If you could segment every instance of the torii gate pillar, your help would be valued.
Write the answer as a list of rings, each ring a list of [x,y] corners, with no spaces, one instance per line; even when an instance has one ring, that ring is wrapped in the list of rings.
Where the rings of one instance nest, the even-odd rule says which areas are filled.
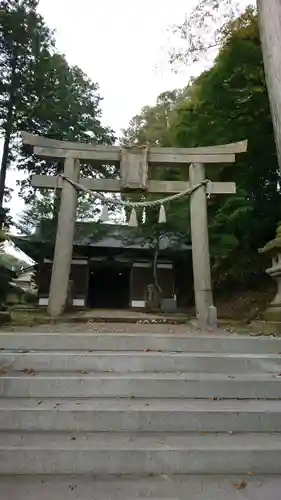
[[[206,187],[203,185],[190,195],[190,212],[191,232],[193,271],[195,299],[196,311],[196,316],[201,327],[210,324],[210,309],[213,304],[213,299],[211,277],[209,243],[208,230],[207,210]],[[189,171],[189,177],[191,186],[195,186],[205,180],[205,167],[203,163],[190,164]]]
[[[64,180],[62,187],[60,208],[58,218],[57,232],[56,239],[51,279],[48,306],[48,314],[52,317],[60,316],[64,311],[67,299],[69,284],[69,278],[71,266],[76,217],[77,199],[77,192],[74,186]],[[78,182],[80,173],[80,161],[70,156],[64,160],[64,175],[74,182]]]

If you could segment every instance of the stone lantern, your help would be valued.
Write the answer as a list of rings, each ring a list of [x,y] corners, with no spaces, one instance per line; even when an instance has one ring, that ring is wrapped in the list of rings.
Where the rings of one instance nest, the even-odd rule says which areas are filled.
[[[277,291],[276,295],[274,299],[263,314],[263,319],[270,321],[278,322],[281,321],[281,221],[277,228],[276,235],[275,239],[267,243],[259,252],[269,255],[271,257],[272,263],[271,267],[266,270],[266,273],[274,279],[276,280],[277,286]]]

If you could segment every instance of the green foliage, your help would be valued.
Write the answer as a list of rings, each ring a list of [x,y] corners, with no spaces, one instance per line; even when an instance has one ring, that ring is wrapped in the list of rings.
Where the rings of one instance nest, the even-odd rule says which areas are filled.
[[[55,54],[44,62],[43,75],[48,74],[48,80],[45,87],[45,99],[39,99],[24,127],[27,131],[46,136],[54,139],[71,141],[92,142],[99,144],[104,143],[112,144],[115,138],[112,130],[101,125],[101,111],[100,106],[101,98],[98,92],[98,85],[90,80],[78,67],[70,67],[62,56]],[[29,148],[24,148],[24,155],[18,163],[18,168],[26,170],[31,174],[55,174],[63,170],[63,162],[57,162],[53,160],[43,161],[30,154]],[[117,176],[116,170],[112,167],[101,165],[95,170],[92,165],[81,163],[81,176],[102,177]],[[22,185],[22,194],[27,202],[33,197],[34,190],[30,187],[30,176]]]
[[[131,146],[135,144],[162,146],[171,146],[171,123],[175,109],[186,97],[188,93],[188,89],[167,91],[160,94],[157,99],[155,106],[147,106],[143,107],[140,113],[132,118],[127,129],[123,130],[123,135],[122,142],[124,145]]]
[[[52,45],[52,35],[37,11],[38,0],[0,0],[0,127],[4,141],[0,180],[0,206],[2,206],[5,190],[6,171],[10,162],[15,158],[16,141],[17,133],[21,127],[24,120],[30,113],[30,88],[35,88],[36,74],[36,68],[46,52]],[[39,97],[45,87],[39,88],[37,85],[36,92]],[[49,77],[45,74],[45,80]]]
[[[257,17],[254,10],[248,8],[245,13],[224,27],[224,38],[220,52],[211,70],[204,73],[196,80],[196,102],[185,103],[179,111],[175,124],[177,145],[186,147],[190,146],[220,144],[238,141],[248,138],[249,146],[247,155],[239,158],[235,165],[215,173],[218,180],[233,180],[237,182],[238,194],[225,200],[217,196],[209,210],[211,248],[214,260],[214,276],[217,282],[221,282],[220,269],[223,262],[225,279],[231,274],[234,265],[237,273],[236,279],[245,282],[260,269],[261,258],[256,257],[257,249],[274,236],[281,208],[281,197],[278,189],[279,175],[271,116],[263,68]],[[253,256],[245,267],[245,254]],[[238,273],[236,268],[239,261],[243,266]],[[208,174],[212,176],[211,167]]]
[[[41,220],[47,220],[52,221],[54,217],[54,200],[55,196],[54,193],[49,190],[41,190],[40,197],[38,195],[28,203],[20,216],[19,220],[14,224],[22,235],[31,236],[39,228]],[[94,203],[93,198],[90,194],[82,194],[78,196],[77,209],[77,221],[93,220],[94,216],[97,214],[98,210]],[[52,226],[57,222],[53,221]]]
[[[55,53],[42,62],[43,67],[38,73],[38,78],[42,75],[41,87],[44,83],[44,99],[37,95],[37,102],[29,118],[25,123],[24,130],[60,140],[113,144],[115,138],[112,130],[101,125],[101,110],[100,106],[101,98],[98,92],[99,86],[85,75],[80,68],[69,66],[63,56]],[[55,174],[63,169],[63,162],[55,162],[54,160],[44,161],[34,157],[27,148],[24,148],[25,155],[18,164],[18,168],[26,170],[31,174]],[[82,176],[105,177],[117,175],[113,167],[101,166],[95,170],[92,165],[81,163]],[[24,197],[28,200],[33,193],[29,179],[22,184]],[[49,81],[44,82],[46,73]]]

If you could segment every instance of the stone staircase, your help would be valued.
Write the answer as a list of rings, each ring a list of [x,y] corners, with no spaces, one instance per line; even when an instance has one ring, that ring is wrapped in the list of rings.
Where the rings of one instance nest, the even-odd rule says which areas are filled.
[[[2,333],[0,337],[0,475],[93,474],[99,477],[130,474],[137,476],[203,474],[281,474],[281,339],[234,336],[205,336],[165,334],[82,334],[24,334]]]

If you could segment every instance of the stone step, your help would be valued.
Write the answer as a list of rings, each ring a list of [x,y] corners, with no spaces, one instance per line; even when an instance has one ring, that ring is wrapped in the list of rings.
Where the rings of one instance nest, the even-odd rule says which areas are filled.
[[[211,334],[203,336],[198,333],[191,335],[167,334],[161,334],[149,333],[143,334],[131,333],[133,334],[115,333],[107,334],[91,333],[87,334],[82,333],[46,333],[0,333],[0,349],[43,350],[58,350],[69,351],[73,350],[82,351],[92,350],[99,351],[144,351],[144,349],[160,350],[170,352],[174,351],[199,352],[230,353],[236,353],[277,354],[281,352],[281,338],[253,337],[239,335],[217,336]]]
[[[6,368],[15,371],[21,371],[30,367],[36,371],[77,372],[85,371],[94,372],[179,372],[228,373],[255,373],[259,372],[270,373],[278,375],[281,371],[281,354],[241,354],[187,353],[150,352],[128,351],[118,352],[98,351],[94,353],[66,351],[40,351],[24,353],[5,351],[0,353],[0,367],[5,370]]]
[[[213,401],[209,400],[145,399],[82,399],[78,400],[66,399],[47,399],[1,398],[0,403],[0,431],[56,431],[83,432],[87,431],[104,432],[195,432],[281,432],[281,401],[261,401],[247,400],[241,401],[229,400]]]
[[[280,499],[281,483],[281,476],[261,475],[251,476],[237,475],[190,475],[180,476],[164,475],[157,477],[121,477],[117,478],[108,476],[100,479],[86,475],[62,475],[1,476],[1,488],[2,500],[66,500],[131,500],[135,499],[144,500],[212,500],[276,500]]]
[[[0,396],[5,397],[28,397],[43,398],[52,397],[80,398],[103,397],[142,398],[195,398],[199,399],[207,398],[242,399],[281,399],[281,376],[269,374],[238,374],[232,375],[204,373],[138,373],[122,374],[118,373],[112,374],[106,373],[75,375],[66,373],[47,373],[34,372],[24,375],[18,372],[0,376]]]
[[[281,434],[215,434],[203,435],[174,433],[170,434],[154,433],[147,434],[143,433],[79,433],[75,435],[68,433],[0,433],[0,474],[120,474],[245,474],[249,472],[256,474],[280,474],[281,452]]]

